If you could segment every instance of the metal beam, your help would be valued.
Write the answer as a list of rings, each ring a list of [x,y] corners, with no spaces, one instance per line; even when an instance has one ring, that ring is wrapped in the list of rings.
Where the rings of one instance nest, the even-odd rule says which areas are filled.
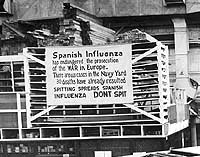
[[[164,123],[161,118],[159,118],[141,109],[140,109],[133,104],[123,104],[126,106],[144,115],[156,121],[157,121],[162,124]]]
[[[30,120],[31,121],[35,120],[36,119],[45,114],[53,109],[54,109],[58,106],[51,106],[46,109],[31,117]]]

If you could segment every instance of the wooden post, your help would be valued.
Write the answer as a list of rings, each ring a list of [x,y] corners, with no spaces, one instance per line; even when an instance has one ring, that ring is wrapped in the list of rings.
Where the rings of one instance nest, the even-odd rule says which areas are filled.
[[[19,133],[19,139],[22,139],[22,119],[21,106],[20,93],[16,93],[17,101],[17,112],[18,120],[17,118],[18,123]]]
[[[30,106],[31,108],[30,99],[30,83],[29,72],[29,68],[28,70],[29,66],[28,59],[27,57],[25,60],[24,58],[24,69],[25,83],[26,99],[26,109],[27,113],[26,111],[27,121],[27,128],[31,128],[32,127],[31,120],[31,113]],[[26,53],[28,51],[26,47],[24,50],[23,48],[23,53]]]

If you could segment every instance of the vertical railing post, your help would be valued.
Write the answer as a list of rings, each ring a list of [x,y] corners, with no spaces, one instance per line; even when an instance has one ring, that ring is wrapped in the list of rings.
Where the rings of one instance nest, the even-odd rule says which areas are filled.
[[[27,128],[31,128],[32,127],[31,120],[31,113],[30,106],[31,108],[30,99],[30,83],[29,70],[29,66],[28,59],[29,58],[25,57],[24,62],[24,73],[25,83],[26,99],[26,110],[27,124]],[[23,50],[23,54],[27,53],[28,49],[26,48],[24,49]]]
[[[16,93],[17,101],[17,118],[19,133],[19,139],[22,139],[22,117],[21,106],[20,93]]]

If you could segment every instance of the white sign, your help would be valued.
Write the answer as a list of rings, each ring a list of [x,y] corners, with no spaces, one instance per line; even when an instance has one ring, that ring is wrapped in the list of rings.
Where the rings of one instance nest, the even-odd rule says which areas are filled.
[[[64,105],[97,104],[129,103],[133,103],[132,79],[132,68],[131,59],[132,55],[131,48],[131,44],[126,44],[122,45],[100,46],[69,47],[50,47],[46,48],[46,63],[47,85],[47,105]]]
[[[112,151],[95,151],[95,157],[112,157]]]

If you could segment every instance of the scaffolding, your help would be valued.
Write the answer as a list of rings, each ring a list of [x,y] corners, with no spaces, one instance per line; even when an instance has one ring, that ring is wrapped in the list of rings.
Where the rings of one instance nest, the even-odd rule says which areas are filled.
[[[52,105],[47,104],[47,96],[46,67],[48,66],[45,61],[45,47],[32,47],[24,49],[23,55],[13,56],[2,56],[0,63],[0,71],[1,75],[0,82],[1,87],[0,96],[2,107],[0,110],[1,119],[11,119],[12,122],[5,121],[1,127],[1,140],[7,141],[11,140],[46,140],[51,138],[51,140],[66,139],[93,139],[116,138],[163,138],[188,126],[188,116],[176,122],[176,115],[174,118],[172,113],[178,112],[176,109],[177,104],[181,105],[182,110],[182,114],[186,114],[187,108],[185,91],[181,89],[170,89],[168,65],[168,48],[150,36],[146,35],[146,40],[131,43],[132,65],[132,79],[133,103],[125,104],[104,104],[70,105],[66,104]],[[13,108],[8,105],[11,100],[11,104],[15,104]]]

